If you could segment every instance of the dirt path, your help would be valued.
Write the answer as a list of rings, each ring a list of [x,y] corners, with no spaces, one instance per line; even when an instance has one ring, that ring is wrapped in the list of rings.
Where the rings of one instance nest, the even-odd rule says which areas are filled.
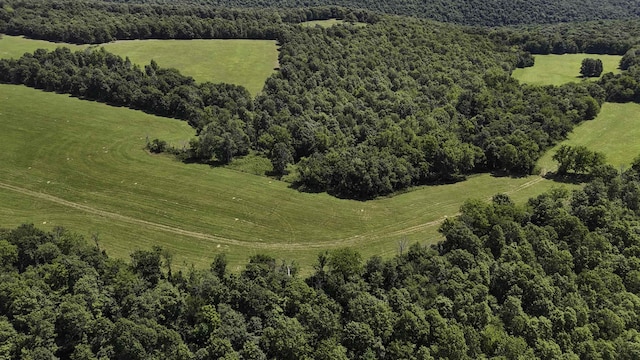
[[[0,188],[47,201],[106,218],[140,226],[152,230],[156,230],[218,243],[223,244],[264,249],[274,249],[303,250],[313,248],[323,248],[339,246],[355,242],[350,239],[324,242],[303,244],[297,243],[273,243],[244,241],[207,234],[198,232],[190,231],[162,224],[152,222],[98,209],[85,205],[70,201],[44,193],[34,191],[8,184],[0,182]],[[362,236],[359,241],[365,240],[367,238]]]
[[[69,201],[47,194],[26,189],[0,182],[0,188],[48,201],[82,211],[110,219],[128,223],[138,225],[151,230],[158,230],[184,236],[213,241],[224,244],[241,246],[245,246],[249,245],[253,247],[266,248],[275,248],[289,246],[289,244],[278,244],[254,243],[243,241],[186,230],[162,224],[152,222],[98,209],[88,206]]]
[[[449,217],[455,217],[460,215],[461,213],[460,212],[450,215],[446,215],[439,219],[432,221],[398,230],[385,234],[387,236],[398,236],[405,235],[421,231],[427,228],[434,226],[439,225],[445,221]],[[525,183],[520,185],[516,188],[505,193],[508,195],[512,194],[532,186],[544,180],[542,177],[538,177]],[[492,197],[488,197],[486,201],[491,201]]]
[[[139,219],[128,216],[102,210],[43,193],[0,182],[0,188],[51,202],[74,209],[106,218],[140,226],[150,230],[156,230],[218,243],[237,246],[267,249],[306,250],[314,248],[323,248],[343,246],[382,237],[395,237],[415,233],[440,224],[448,217],[460,216],[460,212],[428,222],[382,234],[375,234],[359,235],[343,239],[313,243],[273,243],[244,241],[203,233],[186,230],[171,226]],[[542,176],[520,185],[506,194],[512,194],[534,185],[543,180]]]

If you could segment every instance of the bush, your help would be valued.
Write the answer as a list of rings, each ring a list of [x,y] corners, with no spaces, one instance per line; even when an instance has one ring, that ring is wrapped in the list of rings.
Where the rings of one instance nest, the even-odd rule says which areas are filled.
[[[599,77],[603,71],[603,65],[601,60],[599,59],[587,58],[583,59],[580,72],[583,77]]]
[[[167,149],[167,142],[156,138],[150,142],[147,143],[146,147],[150,152],[155,153],[161,153],[166,151]]]

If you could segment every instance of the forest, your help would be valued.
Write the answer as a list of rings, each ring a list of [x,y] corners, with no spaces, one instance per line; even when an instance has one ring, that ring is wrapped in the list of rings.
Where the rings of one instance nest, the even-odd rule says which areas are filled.
[[[223,165],[240,156],[255,153],[270,158],[275,176],[284,175],[301,191],[326,192],[341,198],[369,199],[398,192],[414,186],[463,180],[469,174],[488,171],[516,175],[536,173],[535,162],[546,149],[563,139],[576,124],[595,117],[603,101],[635,101],[638,75],[631,68],[623,75],[606,77],[601,84],[579,83],[556,87],[542,87],[520,84],[509,76],[513,68],[533,65],[532,53],[543,53],[526,44],[546,38],[546,33],[532,31],[518,37],[514,30],[490,30],[334,8],[278,10],[217,9],[200,5],[167,7],[159,5],[113,4],[97,2],[50,2],[46,4],[5,0],[0,30],[13,34],[25,34],[57,41],[94,42],[100,39],[248,37],[275,39],[280,43],[279,71],[268,79],[261,95],[254,99],[236,85],[200,84],[172,69],[160,69],[154,62],[143,67],[101,50],[70,53],[64,50],[26,54],[21,59],[0,61],[1,81],[55,91],[186,120],[199,134],[187,147],[177,149],[154,146],[154,151],[167,150],[184,160]],[[638,39],[633,32],[622,32],[623,22],[616,26],[593,24],[575,28],[578,35],[566,41],[576,44],[575,51],[633,54]],[[329,28],[303,28],[289,21],[332,17],[338,15],[369,23],[363,27],[346,25]],[[600,29],[608,47],[598,47],[585,40],[593,29]],[[235,32],[219,33],[230,26],[226,21],[234,23]]]
[[[612,1],[599,1],[589,0],[585,1],[571,0],[556,1],[550,0],[518,1],[496,0],[487,1],[475,0],[430,1],[408,0],[303,0],[277,0],[273,1],[255,0],[181,0],[182,3],[199,4],[228,7],[273,8],[299,8],[331,5],[359,9],[366,9],[375,12],[426,18],[444,22],[450,22],[467,25],[498,26],[525,24],[540,24],[573,22],[603,19],[626,19],[640,16],[640,12],[637,2],[632,0]],[[175,4],[174,0],[109,0],[116,2],[159,4]]]
[[[460,210],[462,215],[446,220],[439,229],[446,240],[434,246],[399,246],[396,257],[363,259],[356,251],[346,248],[319,253],[312,275],[299,277],[295,262],[255,254],[240,273],[228,271],[224,254],[217,254],[209,269],[174,270],[171,254],[159,247],[133,252],[129,262],[113,259],[100,250],[99,237],[88,242],[68,229],[58,228],[46,233],[30,225],[0,230],[0,357],[8,359],[346,359],[471,359],[495,357],[513,359],[637,359],[640,355],[640,235],[640,158],[624,174],[607,165],[599,166],[591,183],[572,193],[559,188],[530,199],[526,204],[516,206],[506,194],[496,194],[490,202],[469,199]]]
[[[495,40],[507,44],[519,46],[524,50],[533,54],[556,54],[581,53],[623,55],[631,47],[640,43],[640,21],[625,19],[627,20],[604,21],[591,21],[575,23],[563,23],[548,25],[533,25],[513,27],[504,27],[493,29],[489,35]]]
[[[116,40],[139,39],[194,39],[205,38],[228,39],[262,39],[279,40],[289,25],[311,20],[334,18],[345,18],[365,22],[375,22],[379,15],[363,10],[350,10],[345,8],[328,6],[311,8],[279,9],[245,9],[177,4],[170,6],[147,4],[122,4],[97,1],[80,1],[58,0],[43,2],[35,0],[0,0],[0,33],[12,35],[22,35],[45,40],[75,43],[103,43]]]

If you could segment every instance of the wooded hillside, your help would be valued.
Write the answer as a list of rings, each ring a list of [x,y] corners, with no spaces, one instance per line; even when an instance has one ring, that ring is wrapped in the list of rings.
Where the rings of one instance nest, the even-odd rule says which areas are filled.
[[[601,1],[589,0],[585,1],[571,0],[554,1],[550,0],[520,1],[496,0],[487,1],[477,0],[430,1],[408,0],[390,0],[386,1],[354,0],[278,0],[274,1],[254,0],[180,0],[181,3],[207,4],[228,7],[286,8],[335,5],[344,7],[365,9],[382,13],[419,17],[441,21],[469,25],[498,26],[536,23],[541,24],[583,21],[603,19],[626,19],[640,16],[640,5],[637,0],[611,1],[613,0]],[[179,1],[171,0],[137,0],[137,2],[174,4]]]
[[[586,359],[597,358],[636,359],[640,354],[640,235],[640,162],[623,174],[610,167],[601,167],[595,180],[572,195],[560,189],[535,197],[523,206],[515,206],[507,195],[496,195],[490,203],[469,199],[458,218],[447,220],[440,229],[446,240],[433,249],[416,243],[390,259],[363,259],[354,250],[342,249],[319,254],[314,273],[306,279],[297,276],[296,263],[261,255],[253,256],[241,274],[227,272],[223,253],[217,255],[209,270],[173,270],[170,254],[158,248],[133,252],[130,263],[112,259],[100,251],[99,240],[89,243],[73,233],[59,228],[47,233],[28,225],[0,232],[0,356],[9,359],[99,359],[411,359],[499,357],[537,359]]]

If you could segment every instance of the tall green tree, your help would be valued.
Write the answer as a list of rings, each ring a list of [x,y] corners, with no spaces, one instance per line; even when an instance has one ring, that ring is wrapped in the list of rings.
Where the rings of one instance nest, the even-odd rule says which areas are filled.
[[[558,170],[558,174],[564,175],[570,171],[582,174],[590,174],[592,170],[593,170],[605,164],[605,155],[599,152],[590,150],[584,146],[573,146],[561,145],[552,158],[559,163]]]
[[[582,60],[580,71],[580,73],[584,78],[591,77],[598,77],[602,74],[603,70],[603,64],[601,59],[586,58]]]

